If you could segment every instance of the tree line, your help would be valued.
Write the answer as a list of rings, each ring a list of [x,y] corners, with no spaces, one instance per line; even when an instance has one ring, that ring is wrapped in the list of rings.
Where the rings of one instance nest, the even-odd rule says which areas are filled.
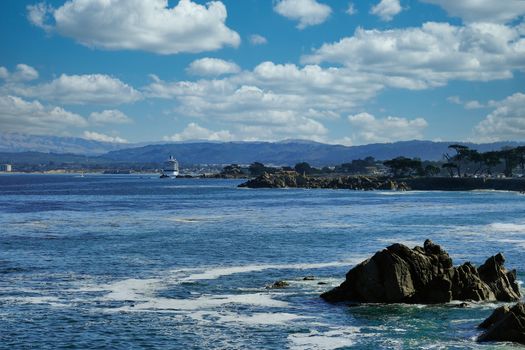
[[[452,144],[448,146],[449,151],[443,155],[443,161],[427,164],[419,159],[415,158],[398,157],[382,163],[389,168],[392,175],[396,177],[411,176],[434,176],[440,174],[443,170],[451,177],[462,177],[469,176],[473,177],[486,175],[490,176],[501,173],[506,177],[513,177],[516,169],[520,169],[521,175],[525,174],[525,146],[513,147],[507,147],[497,151],[480,152],[467,146],[459,144]]]

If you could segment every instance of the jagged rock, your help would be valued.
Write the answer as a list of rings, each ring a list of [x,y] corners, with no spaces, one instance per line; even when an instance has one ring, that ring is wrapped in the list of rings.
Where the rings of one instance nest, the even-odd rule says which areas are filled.
[[[478,337],[478,341],[482,342],[489,341],[504,341],[515,342],[525,344],[525,304],[521,302],[515,305],[511,308],[504,306],[498,308],[485,320],[479,325],[480,328],[487,329]]]
[[[444,303],[453,300],[468,301],[498,300],[502,301],[519,300],[520,296],[518,286],[515,280],[515,271],[508,272],[503,266],[504,260],[503,255],[499,254],[490,258],[478,269],[470,263],[466,263],[458,267],[453,267],[452,261],[447,252],[430,240],[426,240],[423,247],[417,247],[411,249],[401,244],[394,244],[381,251],[376,253],[370,258],[357,265],[346,274],[346,280],[339,286],[321,295],[322,298],[330,302],[350,301],[380,303]]]
[[[281,171],[276,173],[270,174],[266,172],[256,178],[239,185],[239,187],[256,188],[319,188],[340,189],[363,190],[409,190],[408,186],[404,183],[398,183],[394,180],[382,178],[374,178],[362,176],[341,176],[332,178],[320,177],[311,177],[300,174],[294,171]]]
[[[313,276],[306,276],[302,279],[305,281],[310,281],[315,280],[315,277]]]
[[[285,288],[289,286],[289,283],[281,280],[282,281],[277,281],[272,284],[273,285],[267,286],[267,289],[281,289]]]

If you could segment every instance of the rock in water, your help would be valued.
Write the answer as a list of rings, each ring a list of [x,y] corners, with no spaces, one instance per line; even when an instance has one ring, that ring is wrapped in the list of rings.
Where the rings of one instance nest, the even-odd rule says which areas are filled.
[[[411,249],[401,244],[394,244],[379,252],[370,258],[357,265],[346,274],[346,280],[339,286],[321,295],[322,298],[330,302],[352,301],[357,302],[386,303],[444,303],[452,300],[473,301],[493,300],[508,301],[520,300],[520,293],[516,280],[516,274],[515,270],[508,272],[503,265],[505,260],[501,253],[490,258],[478,269],[468,262],[458,267],[453,267],[452,261],[447,252],[430,240],[426,240],[423,247],[417,247]]]
[[[504,306],[498,308],[483,322],[478,326],[487,330],[478,337],[478,341],[482,342],[487,341],[507,341],[525,344],[525,304],[520,302],[511,308]]]

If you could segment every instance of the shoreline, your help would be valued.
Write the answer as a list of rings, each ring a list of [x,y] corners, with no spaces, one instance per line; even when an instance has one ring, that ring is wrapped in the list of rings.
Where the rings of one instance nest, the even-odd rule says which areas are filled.
[[[256,178],[247,181],[239,185],[239,187],[254,188],[307,188],[365,190],[426,191],[465,191],[488,190],[502,191],[525,192],[525,178],[503,178],[499,179],[487,178],[461,178],[439,177],[399,178],[388,177],[358,176],[313,177],[290,172],[280,172],[282,173],[270,174],[266,173]]]

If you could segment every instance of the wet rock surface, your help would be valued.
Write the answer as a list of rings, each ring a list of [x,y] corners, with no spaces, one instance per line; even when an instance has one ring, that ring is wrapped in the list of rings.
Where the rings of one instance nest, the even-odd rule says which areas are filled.
[[[325,177],[315,177],[303,175],[293,171],[285,171],[272,174],[264,173],[256,178],[239,185],[239,187],[256,188],[314,188],[337,189],[366,190],[409,190],[410,188],[403,182],[398,182],[389,178],[383,177],[351,176]]]
[[[521,302],[511,307],[507,306],[503,306],[496,309],[493,312],[488,318],[479,325],[479,327],[486,330],[478,337],[478,341],[482,342],[491,341],[504,341],[515,342],[525,344],[525,304]]]
[[[507,271],[504,266],[505,259],[501,253],[491,257],[482,265],[478,268],[468,262],[455,268],[449,254],[438,245],[427,239],[422,247],[417,246],[411,249],[404,245],[396,243],[376,253],[370,258],[357,265],[346,274],[346,280],[339,286],[321,295],[324,300],[331,302],[397,303],[419,303],[428,304],[449,302],[453,300],[468,301],[517,301],[521,297],[516,279],[516,270]]]

